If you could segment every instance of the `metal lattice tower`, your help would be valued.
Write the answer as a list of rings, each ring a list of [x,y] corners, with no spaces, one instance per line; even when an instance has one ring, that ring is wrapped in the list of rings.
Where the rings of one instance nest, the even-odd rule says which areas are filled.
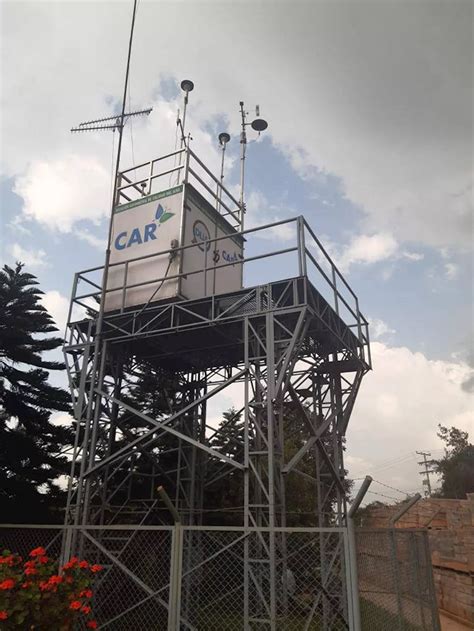
[[[203,248],[203,290],[201,298],[157,301],[126,308],[127,274],[114,293],[123,297],[122,307],[104,313],[101,334],[97,336],[98,302],[103,294],[101,267],[75,274],[65,354],[77,425],[66,521],[75,525],[158,524],[172,521],[156,490],[163,485],[185,525],[226,524],[230,523],[259,531],[258,537],[244,539],[243,616],[245,629],[275,629],[278,612],[287,607],[286,589],[280,588],[288,562],[286,535],[282,530],[297,520],[288,510],[288,492],[300,479],[307,489],[313,506],[304,524],[321,528],[345,525],[346,494],[343,452],[345,433],[363,375],[370,369],[368,326],[359,309],[357,299],[302,216],[285,222],[295,231],[293,246],[250,256],[239,262],[244,274],[248,263],[279,256],[290,261],[288,278],[261,281],[233,292],[212,293],[212,283],[207,283],[207,248]],[[165,157],[176,165],[157,170],[158,160],[120,173],[116,204],[152,195],[154,186],[177,177],[185,190],[198,190],[225,213],[225,195],[233,197],[187,146]],[[343,568],[335,571],[337,552],[321,531],[318,551],[321,576],[324,629],[329,629],[347,610],[340,585]],[[243,431],[229,440],[225,425],[213,423],[207,409],[230,388],[240,403],[238,411],[243,421]],[[212,485],[227,478],[240,489],[243,505],[237,512],[208,511],[209,504],[216,505]],[[194,530],[184,550],[183,563],[189,567],[206,560],[198,530]],[[198,588],[189,577],[182,584],[183,629],[193,607],[191,595]],[[147,399],[138,403],[135,392],[145,367],[154,384]],[[117,559],[134,537],[133,529],[121,533],[116,550]],[[249,244],[259,232],[276,228],[274,224],[241,232]],[[75,551],[85,544],[78,535],[70,544]],[[177,247],[179,256],[195,244]],[[241,206],[234,200],[237,217]]]

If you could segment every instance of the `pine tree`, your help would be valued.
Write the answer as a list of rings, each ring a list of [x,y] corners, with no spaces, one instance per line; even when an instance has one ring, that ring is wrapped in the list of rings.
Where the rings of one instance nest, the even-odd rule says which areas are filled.
[[[244,500],[243,491],[244,482],[242,472],[237,470],[231,470],[223,465],[222,461],[212,458],[207,462],[207,481],[216,480],[206,488],[205,506],[207,510],[216,511],[215,516],[212,512],[206,518],[209,524],[213,525],[213,517],[217,516],[216,523],[222,525],[223,521],[229,525],[240,525],[242,521],[243,504]],[[244,421],[241,413],[233,407],[223,413],[223,418],[219,425],[215,434],[210,441],[210,446],[221,453],[239,462],[243,462],[244,450]],[[221,512],[217,512],[220,508]]]
[[[68,473],[68,459],[60,453],[71,443],[71,428],[53,424],[50,419],[52,413],[58,411],[70,412],[70,396],[64,389],[52,386],[48,381],[49,371],[59,371],[64,369],[64,363],[44,359],[44,354],[60,347],[64,341],[59,337],[49,335],[58,331],[50,315],[40,301],[42,293],[35,276],[23,271],[23,264],[17,263],[14,269],[6,265],[0,272],[0,511],[2,521],[15,522],[35,522],[54,519],[52,507],[62,499],[62,493],[56,482],[59,475]]]

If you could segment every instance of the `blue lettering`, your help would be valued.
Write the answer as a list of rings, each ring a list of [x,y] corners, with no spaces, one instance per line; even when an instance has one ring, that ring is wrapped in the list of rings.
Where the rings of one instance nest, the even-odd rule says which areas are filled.
[[[145,243],[149,241],[150,240],[155,240],[156,238],[155,233],[157,226],[155,223],[153,223],[145,225],[144,234],[144,241]]]
[[[125,243],[120,243],[120,240],[127,237],[127,232],[123,232],[118,235],[117,236],[115,240],[115,248],[119,250],[121,250],[125,249],[126,245]]]
[[[131,235],[127,245],[126,247],[130,247],[132,245],[136,243],[138,244],[142,244],[142,240],[139,228],[134,228]]]
[[[231,263],[236,262],[238,258],[236,253],[235,252],[231,254],[226,252],[224,249],[223,253],[223,257],[226,262]]]

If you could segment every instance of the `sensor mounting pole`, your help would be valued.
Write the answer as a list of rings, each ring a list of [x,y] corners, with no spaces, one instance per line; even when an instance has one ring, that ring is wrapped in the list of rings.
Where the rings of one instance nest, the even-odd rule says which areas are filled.
[[[230,140],[230,135],[225,132],[221,132],[218,137],[221,148],[221,162],[220,181],[220,185],[218,185],[216,208],[218,212],[220,211],[224,173],[225,153],[227,144]]]
[[[240,228],[243,232],[244,228],[245,202],[244,199],[245,171],[246,147],[247,143],[246,126],[250,125],[254,131],[258,131],[258,135],[268,127],[268,123],[263,119],[259,118],[260,110],[258,104],[255,109],[257,118],[256,118],[250,123],[247,122],[246,118],[248,114],[244,108],[244,102],[240,100],[241,128],[240,142],[241,146],[241,157],[240,180],[240,197],[239,202],[241,214],[241,226]]]
[[[246,127],[246,113],[244,109],[244,102],[240,100],[241,126],[241,131],[240,138],[241,150],[240,173],[240,195],[239,200],[241,216],[241,230],[244,230],[244,217],[245,211],[244,194],[245,172],[246,144],[247,144]]]

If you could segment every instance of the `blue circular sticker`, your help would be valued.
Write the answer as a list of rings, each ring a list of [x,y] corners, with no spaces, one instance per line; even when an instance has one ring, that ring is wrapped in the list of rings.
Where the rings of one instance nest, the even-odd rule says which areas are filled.
[[[198,244],[198,248],[203,252],[210,249],[210,244],[209,242],[210,238],[210,234],[208,228],[202,221],[198,220],[193,223],[193,242]],[[204,246],[205,242],[207,244]]]

